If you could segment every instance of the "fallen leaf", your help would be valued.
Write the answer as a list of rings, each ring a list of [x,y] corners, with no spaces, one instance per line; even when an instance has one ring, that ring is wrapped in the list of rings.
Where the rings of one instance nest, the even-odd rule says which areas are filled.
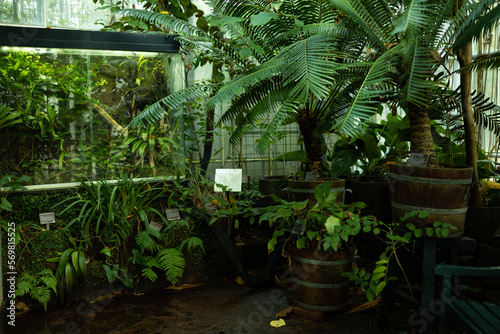
[[[144,295],[144,293],[138,292],[134,292],[133,295],[138,296]]]
[[[358,312],[363,310],[368,309],[377,305],[379,304],[380,298],[378,298],[370,302],[366,302],[348,311],[347,313],[353,313]]]
[[[197,284],[183,284],[179,286],[170,286],[164,289],[177,290],[181,290],[196,287],[206,284],[204,283],[201,283]]]
[[[270,325],[273,327],[278,328],[286,325],[285,321],[282,319],[278,319],[280,320],[274,320],[270,322]]]
[[[240,285],[244,285],[246,284],[244,280],[239,276],[238,275],[235,279],[235,282],[239,284]]]
[[[292,306],[288,307],[288,308],[277,313],[276,316],[277,318],[281,318],[285,317],[290,313],[293,311],[294,306]]]
[[[89,302],[91,303],[96,303],[94,302],[110,299],[112,298],[116,295],[105,295],[101,296],[92,301]]]

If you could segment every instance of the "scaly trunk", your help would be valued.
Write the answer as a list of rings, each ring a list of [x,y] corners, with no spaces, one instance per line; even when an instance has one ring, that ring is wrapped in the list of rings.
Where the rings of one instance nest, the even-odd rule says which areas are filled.
[[[435,166],[438,164],[433,141],[428,110],[426,106],[418,106],[409,102],[408,107],[410,125],[411,139],[410,143],[411,145],[411,152],[416,152],[430,155],[427,166]]]
[[[473,185],[471,188],[471,192],[469,205],[474,206],[481,206],[482,202],[479,191],[478,182],[478,173],[477,162],[478,158],[477,147],[475,136],[474,117],[473,113],[471,92],[472,78],[472,74],[470,70],[460,71],[460,77],[462,114],[464,123],[465,144],[466,156],[466,164],[473,168]],[[471,64],[472,60],[472,45],[469,43],[466,47],[457,51],[457,58],[461,68]]]
[[[323,156],[322,144],[323,142],[321,137],[316,136],[313,132],[317,128],[319,121],[313,116],[309,115],[307,110],[303,115],[303,117],[298,120],[299,128],[302,135],[307,156],[307,172],[320,172],[322,164],[322,154]]]
[[[471,187],[471,191],[469,205],[474,206],[481,206],[482,202],[479,191],[477,160],[478,161],[477,145],[475,137],[474,117],[473,113],[471,92],[472,80],[472,73],[470,69],[460,71],[460,76],[462,115],[464,122],[465,145],[466,155],[466,164],[473,168],[473,186]],[[472,43],[470,43],[462,49],[456,50],[457,59],[461,69],[466,66],[470,65],[472,62]],[[456,2],[455,13],[460,9],[463,4],[464,0],[459,0]]]

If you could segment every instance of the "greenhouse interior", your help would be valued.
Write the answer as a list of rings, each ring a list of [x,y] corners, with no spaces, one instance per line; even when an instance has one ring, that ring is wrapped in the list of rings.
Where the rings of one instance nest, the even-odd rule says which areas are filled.
[[[168,1],[152,0],[0,0],[0,149],[1,293],[2,333],[500,333],[500,6],[497,0],[196,0]]]

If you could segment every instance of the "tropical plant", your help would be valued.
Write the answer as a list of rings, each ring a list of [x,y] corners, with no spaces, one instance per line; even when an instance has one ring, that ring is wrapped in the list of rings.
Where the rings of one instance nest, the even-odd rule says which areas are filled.
[[[82,182],[82,192],[59,203],[57,205],[67,204],[60,214],[75,207],[79,209],[79,213],[65,228],[69,229],[78,222],[82,238],[87,239],[93,236],[101,236],[106,233],[108,242],[115,246],[119,246],[133,233],[134,229],[139,229],[142,224],[148,225],[150,221],[150,216],[154,216],[166,223],[166,219],[153,204],[166,193],[166,189],[160,186],[150,186],[146,180],[135,181],[132,176],[122,175],[120,182],[115,185],[106,181],[98,182]]]
[[[359,211],[365,204],[360,202],[349,204],[338,203],[337,193],[331,193],[332,181],[327,181],[326,183],[320,184],[315,188],[315,196],[317,203],[311,208],[308,204],[308,200],[301,202],[287,202],[275,196],[272,197],[281,204],[261,209],[262,215],[258,222],[268,221],[270,226],[275,226],[273,236],[268,245],[269,249],[273,250],[279,239],[285,236],[299,249],[304,248],[310,249],[327,250],[331,248],[335,251],[350,245],[354,236],[361,232],[365,225],[371,225],[375,218],[371,216],[359,217]]]
[[[169,152],[178,148],[177,143],[171,138],[167,134],[164,127],[157,127],[154,125],[148,125],[147,127],[129,131],[123,143],[124,146],[130,146],[132,153],[136,154],[137,158],[135,164],[143,166],[147,158],[150,167],[154,168],[158,165],[158,161]]]
[[[387,114],[387,120],[382,120],[378,123],[368,121],[365,125],[365,131],[358,138],[354,138],[343,135],[339,135],[339,139],[329,151],[330,168],[332,177],[346,177],[354,179],[366,179],[381,178],[387,171],[386,163],[400,161],[407,156],[409,147],[407,135],[408,125],[402,117],[398,115]]]
[[[30,275],[28,272],[24,272],[19,279],[17,283],[16,288],[15,295],[19,297],[29,294],[31,298],[43,304],[45,312],[47,311],[47,305],[50,300],[52,295],[52,290],[56,296],[58,294],[57,287],[57,281],[50,269],[45,269],[34,275]]]
[[[64,300],[68,301],[69,299],[77,289],[80,283],[85,282],[87,277],[86,260],[83,250],[79,249],[69,248],[62,252],[59,252],[57,257],[51,258],[46,261],[51,262],[59,263],[56,271],[55,278],[57,283],[59,295],[63,304]]]
[[[456,229],[456,227],[448,223],[443,223],[438,221],[434,222],[432,227],[428,227],[424,229],[418,228],[413,223],[405,223],[405,221],[413,217],[424,218],[428,216],[430,212],[424,211],[414,211],[406,213],[397,223],[386,223],[379,221],[367,221],[367,224],[363,226],[363,232],[372,234],[382,242],[388,245],[380,255],[374,266],[373,270],[368,270],[354,266],[352,272],[347,272],[342,274],[358,285],[365,291],[367,299],[371,302],[375,298],[381,293],[389,281],[398,279],[389,275],[390,264],[395,261],[400,268],[405,280],[406,284],[409,284],[405,271],[398,256],[398,251],[402,248],[407,248],[419,238],[423,236],[443,238],[449,234],[451,229]]]
[[[19,118],[22,114],[22,113],[18,111],[11,111],[11,108],[10,108],[5,105],[0,105],[0,128],[11,126],[15,124],[21,123],[23,121]]]
[[[373,101],[379,98],[403,109],[409,118],[411,135],[411,151],[430,155],[429,165],[437,165],[429,117],[429,108],[443,91],[439,86],[447,76],[446,61],[456,58],[462,67],[459,73],[461,79],[460,100],[456,107],[463,117],[467,145],[468,165],[475,169],[474,181],[477,177],[474,133],[470,83],[471,68],[485,69],[498,67],[498,52],[472,61],[471,42],[497,25],[500,11],[495,1],[449,0],[445,1],[425,0],[400,1],[378,0],[331,0],[332,4],[344,13],[342,21],[351,28],[355,40],[362,44],[367,51],[365,56],[352,66],[352,71],[356,68],[368,69],[361,89],[355,93],[350,106],[336,127],[339,131],[356,135],[359,122],[367,119],[374,110]],[[492,118],[490,122],[499,122]]]

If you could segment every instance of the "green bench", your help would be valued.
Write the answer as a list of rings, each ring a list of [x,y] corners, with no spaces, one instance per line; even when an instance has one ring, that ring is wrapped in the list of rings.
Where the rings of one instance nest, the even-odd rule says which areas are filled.
[[[452,277],[500,277],[500,267],[470,267],[451,265],[437,265],[434,269],[434,275],[443,276],[441,292],[441,301],[443,302],[444,310],[439,316],[439,333],[449,333],[449,321],[451,320],[467,333],[479,333],[483,334],[500,333],[500,304],[489,302],[482,302],[458,299],[452,292],[458,287],[453,284]]]

